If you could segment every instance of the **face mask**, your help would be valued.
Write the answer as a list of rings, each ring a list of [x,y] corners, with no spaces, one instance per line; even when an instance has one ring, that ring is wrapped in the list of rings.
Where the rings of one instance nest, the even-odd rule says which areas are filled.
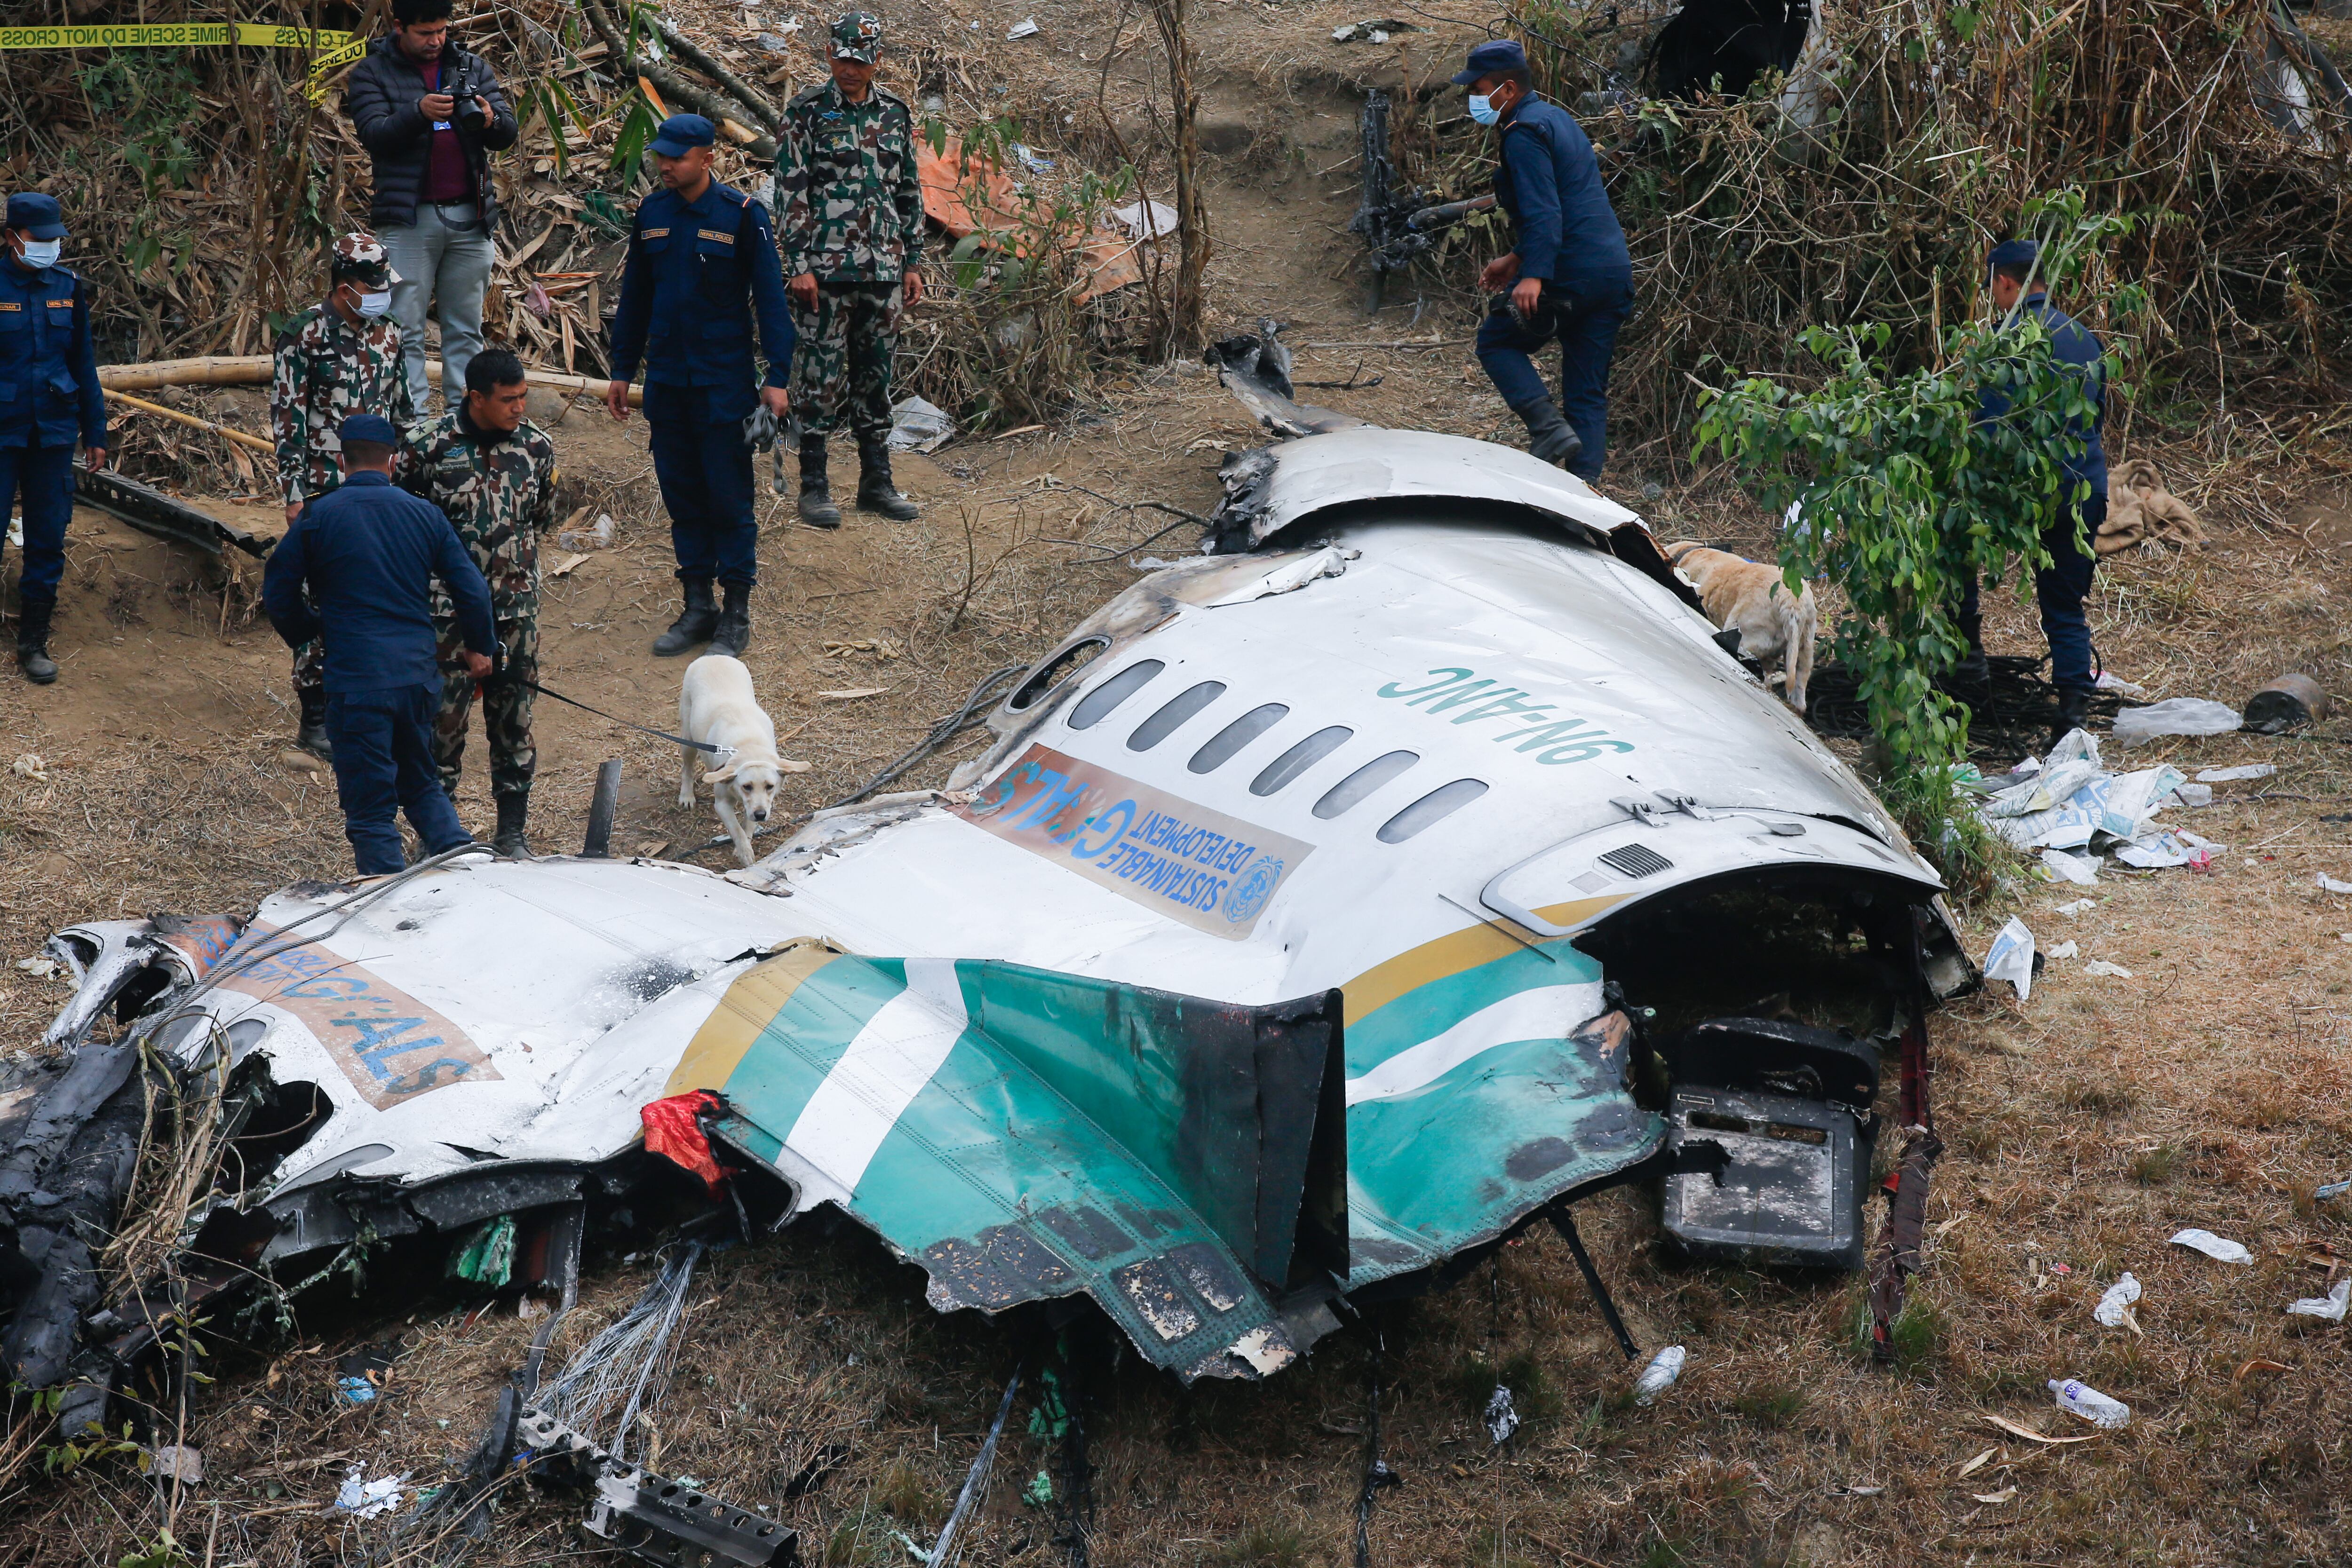
[[[1475,94],[1468,98],[1468,111],[1474,121],[1482,126],[1492,126],[1499,120],[1500,111],[1493,106],[1491,99],[1487,95]]]
[[[60,257],[62,241],[53,240],[29,240],[25,242],[22,258],[26,267],[36,269],[45,268],[55,265]]]
[[[357,309],[359,314],[364,318],[374,319],[385,315],[391,308],[393,295],[388,290],[378,292],[362,292],[358,296]]]

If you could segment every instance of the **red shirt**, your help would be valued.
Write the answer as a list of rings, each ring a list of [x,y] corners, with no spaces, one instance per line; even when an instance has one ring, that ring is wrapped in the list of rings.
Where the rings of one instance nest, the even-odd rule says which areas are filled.
[[[423,200],[446,204],[464,203],[475,199],[474,182],[459,139],[452,121],[438,121],[433,130]],[[423,71],[428,93],[439,92],[440,62],[436,60]]]

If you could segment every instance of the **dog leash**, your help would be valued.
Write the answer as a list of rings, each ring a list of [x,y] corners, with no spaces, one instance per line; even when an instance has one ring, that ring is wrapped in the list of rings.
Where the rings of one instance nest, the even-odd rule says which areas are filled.
[[[716,756],[727,753],[732,749],[711,743],[696,741],[625,720],[550,689],[534,681],[527,680],[519,683],[529,689],[625,727],[688,747]]]

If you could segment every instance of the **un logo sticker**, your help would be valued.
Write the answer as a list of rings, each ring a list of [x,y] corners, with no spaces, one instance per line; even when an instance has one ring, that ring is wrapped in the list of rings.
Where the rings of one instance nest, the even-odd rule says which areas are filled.
[[[1279,882],[1286,862],[1268,856],[1263,856],[1234,880],[1223,904],[1223,917],[1231,924],[1242,925],[1253,920],[1262,912]]]

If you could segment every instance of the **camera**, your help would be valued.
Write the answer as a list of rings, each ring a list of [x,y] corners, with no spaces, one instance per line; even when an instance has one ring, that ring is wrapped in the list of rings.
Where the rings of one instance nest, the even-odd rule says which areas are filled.
[[[487,120],[477,99],[481,94],[473,83],[470,63],[461,74],[451,90],[456,100],[453,111],[455,120],[478,131],[486,125]]]

